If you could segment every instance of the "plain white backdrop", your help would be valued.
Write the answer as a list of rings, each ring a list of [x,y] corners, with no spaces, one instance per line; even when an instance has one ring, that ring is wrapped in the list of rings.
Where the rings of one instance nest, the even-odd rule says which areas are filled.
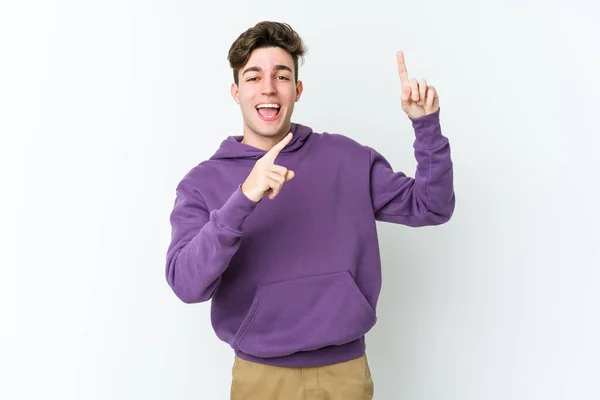
[[[287,22],[303,36],[309,51],[299,73],[306,88],[292,119],[321,131],[342,133],[379,150],[398,169],[414,177],[413,130],[401,108],[395,51],[404,50],[410,77],[425,78],[439,90],[443,133],[450,138],[453,155],[457,204],[453,219],[444,226],[418,229],[379,223],[384,281],[378,308],[379,322],[366,338],[377,400],[542,400],[600,399],[600,299],[598,123],[600,53],[597,3],[589,1],[497,1],[357,2],[309,1],[284,3],[229,1],[54,1],[1,2],[0,11],[0,86],[1,260],[0,399],[182,399],[228,399],[234,352],[211,331],[209,304],[184,305],[173,295],[164,278],[165,256],[170,237],[169,217],[177,183],[189,169],[212,155],[225,136],[241,134],[241,113],[228,93],[232,77],[226,58],[229,47],[239,34],[263,19]]]

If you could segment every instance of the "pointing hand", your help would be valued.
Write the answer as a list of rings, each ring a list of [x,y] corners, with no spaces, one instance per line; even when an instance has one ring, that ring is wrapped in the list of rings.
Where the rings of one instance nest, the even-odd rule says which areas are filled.
[[[439,98],[436,89],[432,86],[428,86],[426,80],[422,79],[418,81],[415,78],[409,79],[407,71],[403,51],[398,51],[397,56],[398,70],[400,77],[402,92],[401,101],[403,109],[410,118],[415,119],[436,112],[439,108]]]
[[[249,199],[255,202],[259,202],[268,191],[272,191],[269,195],[269,199],[274,199],[279,193],[284,183],[290,180],[294,177],[294,172],[282,166],[274,164],[276,158],[283,149],[289,144],[293,137],[291,132],[274,146],[262,157],[256,162],[250,173],[242,185],[242,191]]]

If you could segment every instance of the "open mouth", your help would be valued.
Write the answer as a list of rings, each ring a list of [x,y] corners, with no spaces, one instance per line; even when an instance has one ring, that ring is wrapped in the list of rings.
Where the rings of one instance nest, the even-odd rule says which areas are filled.
[[[281,106],[275,103],[266,103],[262,104],[259,104],[256,108],[258,114],[260,118],[266,121],[272,121],[276,119],[279,115],[280,110]]]

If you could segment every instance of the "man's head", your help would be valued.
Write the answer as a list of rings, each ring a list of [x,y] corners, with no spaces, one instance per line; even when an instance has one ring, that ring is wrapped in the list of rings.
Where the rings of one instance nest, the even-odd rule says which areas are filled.
[[[229,51],[228,58],[234,77],[234,82],[231,86],[232,97],[240,105],[244,121],[244,139],[275,139],[285,136],[289,131],[295,102],[299,99],[303,89],[302,82],[298,80],[298,59],[303,57],[306,50],[300,37],[288,24],[264,21],[241,34],[232,45]]]

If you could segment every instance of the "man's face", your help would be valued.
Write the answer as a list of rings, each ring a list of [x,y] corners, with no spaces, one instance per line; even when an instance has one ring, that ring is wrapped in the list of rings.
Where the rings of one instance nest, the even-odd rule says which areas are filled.
[[[239,85],[232,84],[231,93],[235,101],[240,104],[244,122],[244,136],[276,137],[284,135],[289,132],[295,102],[299,99],[302,92],[302,82],[294,83],[294,66],[292,56],[280,47],[269,47],[254,50],[245,66],[239,70]]]

